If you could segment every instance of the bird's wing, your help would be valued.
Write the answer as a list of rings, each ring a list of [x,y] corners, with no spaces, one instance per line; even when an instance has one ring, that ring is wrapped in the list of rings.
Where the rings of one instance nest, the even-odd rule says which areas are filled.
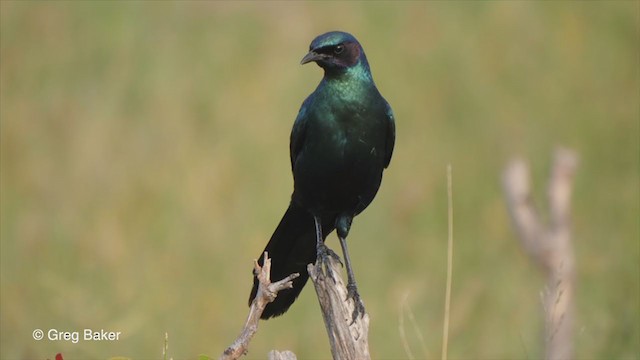
[[[306,135],[307,113],[308,106],[310,102],[311,97],[310,95],[303,103],[301,107],[294,123],[290,137],[290,154],[292,170],[293,170],[297,157],[298,157],[303,146]]]
[[[389,104],[385,100],[386,108],[387,132],[385,146],[385,152],[384,167],[387,168],[391,160],[392,155],[395,143],[395,137],[396,133],[395,126],[395,122],[393,112]]]

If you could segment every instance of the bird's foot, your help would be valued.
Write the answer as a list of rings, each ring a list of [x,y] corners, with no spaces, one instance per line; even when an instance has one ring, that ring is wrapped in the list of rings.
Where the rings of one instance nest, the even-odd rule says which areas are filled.
[[[336,261],[342,265],[340,258],[334,251],[329,248],[324,244],[322,244],[317,247],[317,263],[320,265],[321,269],[324,268],[324,273],[330,277],[333,277],[333,272],[329,261],[332,259]]]
[[[354,310],[352,314],[352,320],[351,325],[355,322],[358,317],[362,318],[365,313],[364,303],[361,299],[356,287],[355,283],[347,283],[347,299],[352,299],[354,306]]]

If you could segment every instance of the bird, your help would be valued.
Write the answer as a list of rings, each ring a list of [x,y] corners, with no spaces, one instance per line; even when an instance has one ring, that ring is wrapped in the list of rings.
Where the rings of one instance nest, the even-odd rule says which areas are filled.
[[[289,205],[264,250],[271,256],[271,279],[277,281],[293,273],[300,275],[292,281],[292,288],[280,291],[275,300],[267,305],[261,315],[263,320],[284,314],[295,301],[308,280],[307,265],[319,259],[326,262],[328,256],[338,256],[324,244],[328,235],[335,230],[340,241],[347,272],[348,297],[354,301],[353,320],[364,314],[364,306],[358,292],[346,241],[354,217],[367,208],[378,192],[384,170],[389,166],[395,143],[395,122],[392,108],[376,88],[363,47],[353,35],[340,31],[332,31],[317,36],[310,44],[308,53],[301,60],[300,65],[314,62],[324,70],[324,75],[317,87],[303,102],[293,125],[290,137],[290,157],[294,186]],[[256,295],[259,282],[255,273],[249,300],[250,306]],[[259,265],[264,260],[259,256]]]

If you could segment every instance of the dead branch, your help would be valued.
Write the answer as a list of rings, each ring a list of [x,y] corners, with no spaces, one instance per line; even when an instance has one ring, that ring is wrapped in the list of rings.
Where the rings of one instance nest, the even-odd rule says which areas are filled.
[[[545,290],[543,304],[545,313],[546,359],[571,359],[573,355],[572,329],[574,320],[573,296],[575,275],[574,271],[575,265],[574,254],[571,240],[570,217],[570,202],[574,175],[577,164],[577,156],[573,151],[566,149],[558,149],[555,153],[548,190],[549,214],[549,225],[544,224],[532,200],[529,168],[522,159],[513,160],[507,167],[503,175],[503,185],[509,211],[515,228],[525,250],[536,264],[547,274],[547,286]]]
[[[368,337],[369,317],[366,312],[361,316],[352,321],[352,316],[354,309],[353,301],[347,299],[347,289],[342,278],[338,275],[340,271],[339,262],[329,256],[327,266],[327,272],[323,271],[321,262],[317,260],[316,264],[309,264],[307,269],[314,284],[323,316],[330,343],[332,354],[334,360],[349,359],[370,359],[368,344]]]
[[[297,360],[297,359],[296,355],[292,352],[287,350],[281,352],[276,350],[273,350],[268,353],[268,360]]]
[[[221,360],[228,360],[237,359],[247,352],[249,343],[257,330],[260,317],[264,310],[267,304],[275,300],[278,292],[292,287],[292,280],[298,277],[299,273],[294,273],[279,281],[271,284],[270,277],[271,260],[265,251],[263,265],[261,268],[256,259],[254,262],[254,270],[259,281],[259,286],[256,296],[251,305],[248,317],[240,334],[233,344],[227,348],[219,358]]]

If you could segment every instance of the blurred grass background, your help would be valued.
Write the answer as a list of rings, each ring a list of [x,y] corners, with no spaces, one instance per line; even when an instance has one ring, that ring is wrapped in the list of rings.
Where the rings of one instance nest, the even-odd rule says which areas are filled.
[[[97,359],[120,355],[138,359],[160,358],[165,332],[169,332],[169,356],[191,360],[201,353],[216,357],[236,336],[245,320],[252,265],[286,208],[292,187],[288,150],[289,132],[299,106],[323,76],[319,67],[298,65],[313,37],[334,28],[352,32],[364,44],[379,89],[393,106],[397,120],[397,146],[379,195],[367,211],[357,218],[349,240],[361,292],[371,316],[370,343],[374,359],[407,358],[398,329],[404,297],[426,339],[421,345],[406,318],[408,341],[417,357],[439,358],[446,268],[446,163],[453,166],[455,242],[450,358],[540,358],[543,354],[540,292],[545,281],[521,250],[511,229],[500,189],[500,172],[513,155],[526,156],[533,168],[538,204],[542,206],[552,151],[559,144],[576,149],[582,158],[576,180],[573,217],[578,270],[576,342],[577,356],[584,359],[640,358],[639,111],[639,5],[638,1],[540,2],[263,3],[259,2],[1,2],[0,56],[1,182],[1,353],[1,359],[44,359],[62,351],[66,359]],[[302,359],[329,357],[328,343],[313,289],[309,286],[286,316],[262,323],[247,358],[265,358],[269,349],[290,349]],[[79,331],[86,328],[122,331],[121,341],[72,343],[32,340],[34,328]],[[328,245],[339,247],[333,235]]]

